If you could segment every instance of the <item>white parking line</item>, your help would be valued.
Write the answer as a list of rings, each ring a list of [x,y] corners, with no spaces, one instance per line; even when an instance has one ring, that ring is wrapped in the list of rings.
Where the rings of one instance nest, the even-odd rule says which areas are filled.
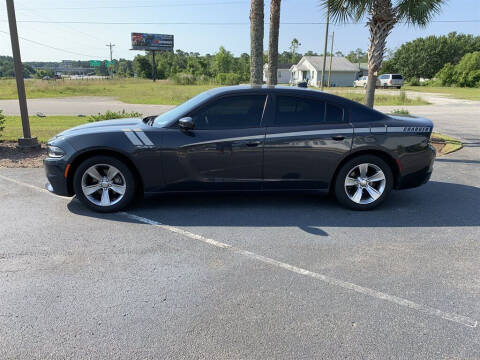
[[[1,179],[21,185],[32,189],[35,190],[50,194],[51,194],[47,189],[41,188],[37,186],[33,185],[7,177],[3,175],[0,175],[0,179]]]
[[[239,254],[255,260],[299,274],[311,277],[332,285],[360,293],[379,299],[387,301],[434,316],[438,317],[470,327],[475,328],[478,322],[472,318],[447,312],[392,295],[344,281],[325,275],[307,270],[296,266],[267,257],[212,239],[172,226],[163,224],[151,219],[124,212],[120,213],[132,220],[151,225],[173,232],[192,239],[196,240],[221,248],[227,249]]]
[[[229,244],[212,239],[172,226],[160,223],[154,220],[132,214],[125,212],[118,213],[132,220],[157,227],[216,247],[226,249],[240,255],[283,269],[319,280],[329,284],[396,304],[463,325],[474,328],[478,326],[478,321],[469,317],[447,312],[414,302],[406,299],[344,281],[325,275],[294,266],[271,258],[238,248]],[[51,194],[48,190],[1,175],[0,178],[41,192]],[[68,199],[70,198],[55,197],[61,199]]]

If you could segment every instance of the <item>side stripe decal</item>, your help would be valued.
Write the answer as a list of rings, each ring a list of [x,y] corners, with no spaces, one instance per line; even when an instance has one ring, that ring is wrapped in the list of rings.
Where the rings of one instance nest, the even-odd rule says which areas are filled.
[[[123,132],[133,145],[138,146],[154,146],[153,142],[149,139],[147,135],[140,129],[130,129],[126,128],[128,129],[122,129]]]
[[[145,133],[139,129],[134,129],[135,133],[145,145],[149,146],[153,146],[154,145]]]
[[[142,146],[143,144],[140,140],[135,134],[133,131],[129,130],[124,130],[124,133],[126,136],[130,141],[133,145],[138,146]]]

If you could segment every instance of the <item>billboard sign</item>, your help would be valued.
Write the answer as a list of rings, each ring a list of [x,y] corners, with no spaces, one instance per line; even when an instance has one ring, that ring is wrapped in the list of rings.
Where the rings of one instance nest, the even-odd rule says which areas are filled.
[[[169,51],[173,52],[174,44],[174,35],[160,34],[134,33],[131,33],[132,50]]]

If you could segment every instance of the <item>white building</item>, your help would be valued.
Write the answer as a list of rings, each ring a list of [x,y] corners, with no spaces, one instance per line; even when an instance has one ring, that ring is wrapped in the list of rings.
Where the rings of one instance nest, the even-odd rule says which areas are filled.
[[[280,84],[286,84],[290,82],[290,77],[291,79],[290,73],[290,69],[292,65],[293,64],[278,64],[277,67],[277,83]],[[266,84],[267,80],[267,76],[268,64],[265,64],[263,70],[263,80]]]
[[[310,86],[320,86],[321,77],[323,62],[323,56],[304,56],[298,63],[290,68],[291,77],[290,78],[290,83],[295,84],[306,80]],[[330,86],[353,86],[353,81],[356,80],[359,70],[358,65],[354,65],[344,57],[339,57],[333,56],[331,62],[331,67]],[[324,84],[326,85],[328,81],[328,75],[330,67],[330,57],[327,55],[324,79]]]

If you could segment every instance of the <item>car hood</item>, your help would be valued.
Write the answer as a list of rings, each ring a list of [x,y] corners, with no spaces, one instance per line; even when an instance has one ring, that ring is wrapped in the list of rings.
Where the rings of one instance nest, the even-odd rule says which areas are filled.
[[[48,142],[50,142],[58,138],[64,138],[76,135],[82,135],[90,133],[102,132],[107,131],[119,131],[125,128],[137,127],[143,124],[142,118],[127,118],[125,119],[121,119],[107,120],[89,123],[77,126],[70,129],[64,131],[58,134],[53,138]]]

